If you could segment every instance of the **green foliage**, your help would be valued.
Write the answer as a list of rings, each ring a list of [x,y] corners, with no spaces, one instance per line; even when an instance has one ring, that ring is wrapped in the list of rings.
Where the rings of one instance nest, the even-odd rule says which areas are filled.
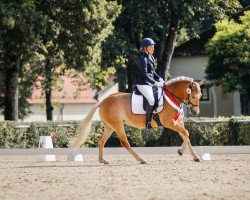
[[[50,136],[54,132],[56,136],[53,141],[54,147],[67,148],[69,143],[77,134],[79,123],[78,121],[74,121],[59,123],[61,124],[50,122],[36,122],[26,123],[6,121],[0,123],[0,148],[38,148],[39,136],[44,135]],[[218,118],[216,122],[192,122],[186,122],[185,125],[190,134],[190,138],[192,145],[196,146],[203,145],[250,145],[250,122],[244,122],[245,117],[240,119],[236,118],[229,118],[221,121]],[[126,133],[131,146],[141,147],[156,146],[180,146],[183,142],[180,136],[174,131],[161,127],[156,129],[152,129],[148,131],[144,129],[139,129],[128,126],[125,126]],[[91,132],[87,140],[82,146],[87,147],[97,147],[99,138],[103,131],[103,123],[95,121],[92,124]],[[114,132],[106,143],[105,147],[119,147],[120,143],[117,136]],[[243,122],[238,121],[243,119]]]
[[[116,67],[117,75],[120,86],[120,91],[131,91],[135,75],[137,74],[138,63],[138,59],[140,52],[140,43],[143,37],[151,37],[157,42],[155,56],[157,59],[157,66],[159,74],[164,78],[164,68],[167,64],[166,57],[169,55],[172,48],[167,48],[176,46],[176,40],[167,40],[172,30],[176,30],[177,38],[177,43],[179,44],[191,37],[197,36],[197,34],[211,27],[211,26],[215,21],[233,13],[236,13],[241,7],[237,0],[231,0],[227,1],[221,0],[217,1],[211,0],[196,0],[186,1],[172,0],[174,1],[156,0],[146,1],[136,0],[130,1],[122,0],[121,3],[123,8],[122,12],[115,21],[115,25],[114,34],[110,35],[103,47],[103,63],[107,64],[107,66],[112,66]],[[119,57],[124,57],[125,63],[117,64],[114,62]],[[176,23],[176,28],[172,25]],[[122,67],[125,64],[127,68]]]
[[[23,79],[22,74],[25,74],[25,70],[23,68],[24,63],[28,60],[35,56],[35,52],[37,49],[37,44],[39,40],[40,29],[37,27],[41,19],[39,13],[36,12],[34,4],[34,1],[30,2],[24,1],[21,2],[16,0],[17,1],[0,1],[0,61],[4,61],[0,65],[1,74],[1,78],[4,79],[2,83],[5,83],[5,77],[8,81],[9,77],[6,78],[6,71],[12,68],[17,65],[20,70],[21,78],[12,80],[14,86],[17,84],[21,85],[19,89],[20,96],[19,101],[21,104],[19,117],[22,118],[26,111],[25,110],[27,107],[26,98],[28,98],[31,90],[30,85],[33,85],[28,81]],[[5,99],[5,92],[11,92],[9,91],[5,91],[5,84],[0,84],[0,89],[1,97],[0,106],[3,110]],[[26,76],[29,76],[28,72]]]
[[[111,70],[107,70],[110,66],[102,68],[101,65],[101,57],[102,51],[101,46],[107,37],[112,33],[113,29],[113,22],[119,14],[121,10],[121,6],[120,6],[114,1],[100,0],[96,1],[88,0],[81,3],[77,1],[70,3],[71,7],[70,8],[67,1],[64,6],[68,9],[62,9],[63,12],[60,12],[60,22],[65,29],[64,29],[59,37],[64,52],[66,68],[74,68],[83,73],[86,78],[90,81],[93,88],[99,89],[103,89],[107,84],[106,80]],[[75,20],[69,23],[69,19]]]
[[[88,147],[94,147],[98,146],[98,139],[103,132],[104,128],[102,123],[96,121],[92,123],[92,126],[90,134],[87,139],[85,143],[84,145],[83,143],[83,146]]]
[[[0,131],[0,148],[37,148],[39,143],[39,136],[50,136],[54,132],[56,136],[53,141],[54,147],[59,147],[63,148],[68,146],[69,139],[70,139],[76,134],[78,122],[66,122],[67,124],[63,126],[63,124],[57,124],[52,122],[48,122],[44,123],[40,122],[25,123],[17,122],[3,121],[5,122],[0,122],[1,126]]]
[[[224,91],[229,92],[238,91],[243,94],[250,92],[250,87],[249,83],[250,75],[250,45],[249,47],[250,39],[250,11],[248,11],[240,18],[242,23],[236,23],[235,21],[226,19],[221,21],[216,24],[217,31],[213,38],[209,42],[206,49],[210,56],[208,65],[206,69],[206,79],[214,81],[215,85],[220,85]]]
[[[114,72],[114,68],[101,68],[101,45],[105,40],[113,31],[113,22],[120,12],[121,8],[116,1],[98,0],[72,1],[62,0],[64,1],[45,0],[23,1],[13,0],[15,1],[0,1],[0,66],[1,82],[6,73],[6,69],[10,68],[20,60],[20,77],[13,85],[19,84],[20,98],[19,96],[20,112],[19,117],[22,118],[28,113],[28,105],[26,99],[30,97],[33,86],[38,77],[43,77],[42,81],[42,87],[45,92],[49,93],[65,70],[73,68],[79,73],[83,73],[90,83],[93,88],[102,89],[107,85],[107,77]],[[0,84],[0,108],[4,108],[5,88],[5,84]],[[60,67],[60,71],[55,70]]]

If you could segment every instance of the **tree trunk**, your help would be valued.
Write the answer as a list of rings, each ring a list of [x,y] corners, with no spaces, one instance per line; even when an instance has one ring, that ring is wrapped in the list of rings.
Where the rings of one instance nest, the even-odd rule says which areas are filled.
[[[162,62],[159,69],[159,75],[165,79],[166,80],[168,80],[170,78],[170,74],[169,72],[170,68],[170,64],[172,57],[174,51],[177,34],[179,26],[179,20],[178,16],[174,15],[172,15],[170,23],[170,26],[168,34],[166,41],[166,46],[163,57]]]
[[[139,70],[139,66],[132,62],[128,62],[127,67],[127,87],[126,92],[131,93],[133,89],[134,81]],[[138,62],[139,64],[139,61]]]
[[[9,68],[6,69],[5,90],[5,109],[4,114],[5,120],[18,120],[18,98],[19,94],[18,85],[19,72],[20,64],[20,58],[19,58],[15,61],[14,65]]]
[[[126,90],[126,69],[122,68],[118,68],[120,69],[117,69],[117,73],[118,85],[118,91],[121,92],[125,92]]]
[[[52,96],[52,75],[51,68],[50,64],[51,66],[50,60],[47,60],[46,64],[45,65],[45,76],[46,80],[45,85],[44,91],[45,89],[46,103],[46,112],[47,120],[53,121],[53,113]]]
[[[157,56],[157,68],[156,70],[159,75],[164,78],[164,72],[162,75],[161,70],[162,66],[161,66],[163,62],[164,56],[163,58],[165,49],[166,42],[166,38],[165,36],[166,34],[162,28],[157,31],[157,35],[159,39],[159,43],[158,41],[156,50]]]
[[[127,85],[126,92],[132,92],[133,88],[134,79],[136,74],[137,74],[138,70],[138,66],[139,62],[138,58],[134,55],[130,55],[128,60],[126,71],[127,69]],[[135,28],[134,28],[132,23],[130,22],[129,22],[125,25],[125,29],[128,36],[130,42],[133,46],[137,48],[138,52],[139,52],[141,40],[140,42],[140,34],[137,32],[135,32]]]
[[[242,94],[240,95],[241,101],[241,111],[242,115],[248,115],[249,117],[250,113],[250,92],[249,90],[247,94]]]

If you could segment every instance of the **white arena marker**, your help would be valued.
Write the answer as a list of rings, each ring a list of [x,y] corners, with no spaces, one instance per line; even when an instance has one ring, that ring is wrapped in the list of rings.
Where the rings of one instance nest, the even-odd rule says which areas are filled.
[[[205,153],[204,155],[203,153],[202,160],[208,161],[206,160],[211,160],[211,157],[209,153]]]
[[[203,146],[201,146],[200,149],[200,155],[202,160],[206,161],[210,161],[211,159],[211,157],[209,153],[204,153],[203,148]]]
[[[40,136],[39,145],[38,149],[39,148],[41,149],[44,148],[53,148],[53,145],[51,136]],[[38,161],[56,161],[55,155],[38,155],[37,158]]]
[[[71,149],[73,150],[69,152],[68,155],[67,161],[83,161],[83,157],[82,154],[77,153],[76,150],[77,149]]]

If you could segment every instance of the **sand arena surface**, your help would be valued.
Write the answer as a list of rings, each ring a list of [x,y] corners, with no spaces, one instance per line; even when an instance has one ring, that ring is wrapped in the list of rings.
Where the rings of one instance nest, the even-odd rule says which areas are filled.
[[[147,160],[148,164],[142,165],[137,162],[129,155],[107,155],[106,159],[110,161],[109,165],[98,164],[97,155],[90,155],[84,156],[84,162],[73,162],[65,161],[67,157],[59,157],[59,160],[55,162],[37,162],[34,157],[21,156],[17,157],[6,157],[0,156],[0,200],[7,200],[76,200],[80,199],[87,200],[91,199],[114,200],[135,200],[186,199],[250,199],[250,154],[243,154],[225,155],[211,155],[213,161],[205,161],[202,163],[196,163],[192,161],[190,155],[184,155],[182,158],[177,155],[142,155],[143,158]]]

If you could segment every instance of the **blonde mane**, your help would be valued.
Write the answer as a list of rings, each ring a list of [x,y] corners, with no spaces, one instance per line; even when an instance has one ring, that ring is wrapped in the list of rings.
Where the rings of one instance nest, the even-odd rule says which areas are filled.
[[[175,78],[166,82],[165,85],[167,86],[173,83],[180,81],[187,81],[194,82],[194,84],[196,85],[196,89],[199,93],[201,91],[200,86],[196,81],[195,83],[193,79],[193,78],[186,77],[182,76]]]
[[[193,79],[188,77],[181,76],[170,80],[165,83],[165,85],[169,85],[176,82],[181,81],[188,81],[193,82]]]

